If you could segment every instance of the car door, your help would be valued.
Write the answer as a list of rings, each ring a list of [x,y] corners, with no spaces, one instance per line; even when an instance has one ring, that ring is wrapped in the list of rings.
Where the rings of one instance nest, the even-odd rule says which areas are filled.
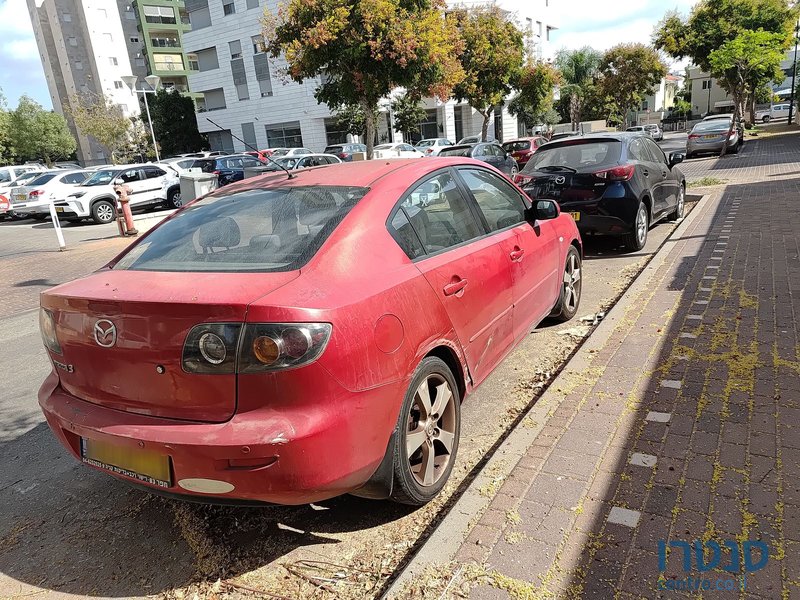
[[[495,235],[503,250],[503,258],[508,261],[511,269],[512,286],[514,339],[518,340],[528,334],[532,323],[538,323],[549,314],[553,307],[560,288],[558,277],[561,272],[560,257],[561,252],[559,239],[553,221],[540,221],[535,228],[525,220],[525,210],[528,205],[524,197],[513,185],[488,170],[469,167],[458,167],[457,172],[476,203],[491,235]]]
[[[673,174],[669,166],[667,157],[663,151],[653,140],[648,139],[644,141],[648,151],[653,159],[654,165],[659,172],[662,178],[661,182],[663,201],[663,211],[669,211],[676,205],[677,201],[679,182],[677,178]]]
[[[144,179],[143,175],[138,167],[134,167],[117,173],[112,184],[117,180],[121,179],[124,185],[129,188],[128,196],[130,205],[134,206],[148,203],[147,183]]]
[[[147,166],[142,169],[145,186],[145,193],[142,197],[142,201],[146,201],[152,203],[166,199],[166,194],[164,189],[167,172],[163,169],[153,166]]]
[[[401,201],[399,207],[413,228],[425,254],[416,258],[417,266],[446,310],[465,355],[474,383],[482,381],[513,345],[513,303],[510,261],[495,235],[487,235],[475,207],[457,181],[453,172],[448,169],[414,185]],[[435,201],[424,203],[418,201],[421,195],[427,195],[432,188],[440,190]]]
[[[662,174],[661,168],[654,162],[655,157],[650,152],[647,148],[646,143],[648,141],[646,137],[640,136],[631,141],[628,152],[630,156],[638,163],[640,171],[645,180],[647,193],[650,198],[653,205],[652,210],[653,215],[651,220],[657,215],[664,210],[666,200],[663,188],[663,182],[666,176]]]

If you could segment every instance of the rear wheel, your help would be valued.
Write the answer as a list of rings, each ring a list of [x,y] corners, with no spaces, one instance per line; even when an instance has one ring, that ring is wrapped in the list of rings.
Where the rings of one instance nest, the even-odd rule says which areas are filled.
[[[171,190],[168,194],[168,202],[170,207],[176,209],[181,207],[183,203],[182,201],[180,189],[176,188]]]
[[[642,249],[646,243],[649,226],[649,219],[647,207],[643,202],[640,202],[633,227],[633,231],[623,237],[626,248],[631,251],[637,251]]]
[[[574,246],[571,245],[566,257],[565,266],[563,271],[562,284],[558,300],[550,316],[560,322],[565,322],[571,320],[577,312],[580,303],[582,284],[582,264],[579,252]]]
[[[514,177],[518,174],[518,167],[513,165],[510,171],[510,176],[513,181]]]
[[[685,204],[685,189],[684,184],[681,184],[679,190],[675,209],[668,215],[668,220],[676,221],[684,216]]]
[[[459,443],[461,414],[460,399],[455,378],[446,363],[437,357],[427,357],[420,364],[407,390],[399,416],[398,432],[393,450],[393,463],[394,483],[391,499],[397,502],[418,506],[426,504],[438,494],[447,482],[453,467]]]
[[[104,224],[112,222],[115,217],[115,206],[108,200],[100,200],[92,206],[91,215],[95,223],[100,224]]]

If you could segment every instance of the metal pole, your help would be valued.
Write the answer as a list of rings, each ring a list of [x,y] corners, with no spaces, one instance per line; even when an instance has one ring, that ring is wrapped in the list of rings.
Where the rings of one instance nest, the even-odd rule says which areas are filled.
[[[710,101],[711,95],[712,79],[709,79],[708,84],[708,98],[707,115],[710,114]]]
[[[150,129],[152,139],[156,156],[156,160],[160,162],[160,158],[155,135],[151,118],[149,108],[147,97],[148,92],[145,90],[141,90],[144,96],[144,101]]]
[[[789,109],[788,124],[792,124],[794,114],[795,92],[796,80],[797,62],[798,40],[800,37],[800,18],[795,28],[795,41],[794,54],[791,89],[790,96],[790,104]]]

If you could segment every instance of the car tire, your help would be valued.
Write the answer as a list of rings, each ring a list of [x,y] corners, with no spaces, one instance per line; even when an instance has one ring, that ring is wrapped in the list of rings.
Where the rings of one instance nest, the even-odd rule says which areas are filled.
[[[646,244],[649,227],[649,218],[647,206],[641,201],[637,210],[632,232],[623,236],[624,244],[629,251],[640,251]]]
[[[578,251],[574,246],[570,246],[565,261],[561,286],[558,299],[550,317],[559,322],[566,322],[572,319],[577,312],[580,304],[582,284],[582,262]]]
[[[768,123],[770,121],[770,117],[769,115],[765,115],[762,119],[763,124],[764,123]]]
[[[510,170],[510,172],[509,177],[513,180],[516,175],[517,175],[519,171],[517,166],[512,166]]]
[[[101,200],[92,205],[91,212],[91,217],[96,224],[106,224],[112,222],[116,215],[116,209],[110,200]]]
[[[181,192],[179,188],[172,188],[168,193],[168,204],[170,208],[176,209],[180,208],[183,204],[181,197]]]
[[[675,209],[668,216],[669,221],[676,221],[680,219],[684,216],[685,208],[685,182],[680,185]]]
[[[392,451],[393,482],[391,499],[396,502],[416,506],[424,505],[433,499],[445,485],[453,469],[459,443],[461,419],[460,394],[454,375],[446,363],[437,357],[426,357],[419,365],[411,380],[402,404]]]

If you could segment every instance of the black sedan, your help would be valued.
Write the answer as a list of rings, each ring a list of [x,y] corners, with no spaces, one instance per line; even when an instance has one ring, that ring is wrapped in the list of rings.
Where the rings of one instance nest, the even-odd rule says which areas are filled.
[[[489,164],[513,178],[518,173],[519,169],[515,159],[504,149],[497,142],[481,142],[472,144],[465,144],[447,147],[442,149],[438,156],[443,157],[450,157],[457,156],[470,157]]]
[[[560,203],[562,211],[572,214],[582,235],[593,234],[617,235],[622,237],[627,248],[633,251],[640,250],[646,243],[649,226],[665,218],[676,220],[683,217],[686,185],[684,174],[675,166],[684,160],[684,154],[674,152],[667,158],[663,151],[649,136],[638,133],[604,133],[583,136],[545,144],[534,154],[515,180],[534,199],[553,199]]]
[[[265,164],[251,155],[241,154],[203,159],[197,159],[192,167],[198,168],[207,173],[215,173],[218,177],[218,183],[220,187],[244,179],[244,169],[261,166]]]

